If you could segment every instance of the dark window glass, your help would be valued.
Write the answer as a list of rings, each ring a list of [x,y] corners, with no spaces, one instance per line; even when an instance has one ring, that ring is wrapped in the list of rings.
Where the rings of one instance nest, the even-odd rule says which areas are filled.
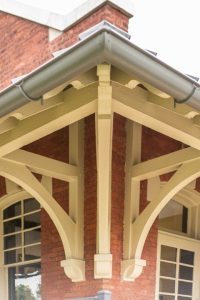
[[[175,300],[175,296],[167,295],[160,295],[159,298],[159,300]]]
[[[10,206],[3,211],[3,219],[6,219],[11,218],[17,216],[21,214],[21,202],[18,202]]]
[[[21,229],[21,218],[18,218],[16,219],[4,222],[4,234],[7,234],[16,232],[21,231],[22,227]]]
[[[31,215],[24,216],[24,229],[27,229],[32,228],[38,226],[40,226],[40,212],[36,212],[38,213],[29,214]]]
[[[194,265],[194,252],[185,250],[182,250],[181,248],[180,253],[180,262],[185,264]]]
[[[188,223],[187,225],[188,221],[188,208],[187,208],[183,206],[183,210],[182,221],[182,231],[183,233],[187,233],[187,227]]]
[[[175,280],[166,279],[162,279],[161,277],[160,282],[160,292],[169,293],[174,293],[175,291]]]
[[[32,198],[25,200],[24,203],[24,213],[28,213],[33,211],[38,210],[40,209],[40,205],[38,201],[36,199]]]
[[[187,280],[191,280],[192,282],[193,278],[193,268],[191,267],[184,266],[180,265],[179,270],[179,278],[182,279]]]
[[[11,248],[13,248],[21,246],[21,233],[19,234],[17,234],[9,236],[4,237],[4,248],[5,250]]]
[[[24,253],[25,257],[25,261],[37,259],[40,259],[41,255],[41,247],[40,245],[36,245],[34,246],[26,247],[24,248],[25,254]]]
[[[181,300],[192,300],[192,298],[190,297],[178,296],[178,298],[176,299]]]
[[[192,294],[192,283],[188,282],[185,282],[179,281],[178,288],[178,293],[180,294],[187,295],[191,296]]]
[[[177,249],[172,247],[162,245],[161,248],[161,258],[162,260],[166,260],[174,262],[176,261],[177,251]]]
[[[10,264],[20,262],[22,261],[22,249],[20,248],[21,249],[17,249],[9,251],[4,252],[4,258],[5,264]]]
[[[172,200],[167,203],[167,204],[163,209],[159,215],[159,225],[161,228],[165,228],[171,230],[179,232],[187,233],[188,213],[188,209],[179,203],[173,200]]]
[[[175,278],[176,274],[176,265],[171,263],[161,262],[160,265],[160,276],[170,277]]]
[[[37,229],[25,232],[24,235],[24,244],[27,245],[35,243],[39,243],[41,239],[41,230],[42,229],[38,228]]]

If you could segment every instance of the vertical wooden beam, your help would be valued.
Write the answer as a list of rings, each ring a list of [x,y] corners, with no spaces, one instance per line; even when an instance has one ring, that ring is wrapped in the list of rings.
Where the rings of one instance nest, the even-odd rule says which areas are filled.
[[[83,278],[80,280],[85,280],[85,271],[84,250],[83,213],[83,201],[84,203],[83,194],[83,185],[84,177],[83,179],[84,157],[84,143],[83,139],[84,135],[83,119],[81,121],[74,123],[69,126],[69,162],[78,167],[78,176],[75,181],[69,182],[69,214],[70,218],[74,221],[75,225],[75,229],[73,233],[74,237],[73,257],[61,262],[61,264],[64,268],[65,272],[69,272],[67,271],[70,270],[74,273],[76,279],[72,281],[80,281],[78,277]]]
[[[132,166],[140,162],[141,160],[141,141],[142,127],[140,124],[127,120],[126,133],[126,137],[127,141],[126,146],[126,164],[125,171],[126,175],[125,182],[125,201],[124,224],[124,249],[123,253],[124,253],[123,259],[129,259],[131,254],[130,250],[131,248],[131,241],[132,237],[131,230],[132,224],[139,214],[140,187],[140,181],[132,179]]]
[[[79,171],[78,170],[78,175],[77,179],[69,183],[69,215],[76,224],[75,248],[75,256],[83,259],[84,255],[84,243],[83,236],[84,238],[83,227],[83,212],[84,208],[83,189],[83,184],[84,179],[83,175],[84,161],[84,123],[82,119],[81,121],[74,123],[69,126],[69,163],[77,166]]]
[[[111,211],[111,172],[112,150],[113,115],[112,108],[112,88],[110,85],[110,65],[103,64],[97,66],[97,74],[99,78],[98,97],[98,104],[96,116],[96,139],[97,161],[97,252],[94,258],[95,263],[94,274],[95,278],[112,278],[112,256],[110,253],[110,233]]]
[[[126,171],[125,186],[125,201],[124,224],[124,230],[123,259],[121,263],[121,272],[122,280],[131,281],[133,280],[132,266],[134,265],[137,274],[140,274],[145,263],[142,259],[133,259],[132,254],[132,246],[134,234],[132,229],[132,225],[135,220],[139,214],[140,188],[140,180],[135,180],[132,176],[132,166],[140,162],[141,160],[141,151],[142,131],[142,127],[140,124],[127,120],[127,136],[126,159],[126,166],[125,173]]]

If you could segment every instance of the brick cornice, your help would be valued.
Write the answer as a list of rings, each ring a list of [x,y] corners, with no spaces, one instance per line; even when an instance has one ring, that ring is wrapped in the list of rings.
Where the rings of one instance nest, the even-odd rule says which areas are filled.
[[[0,0],[0,10],[7,13],[29,20],[60,31],[64,31],[68,29],[88,16],[93,13],[101,7],[107,4],[115,8],[120,11],[129,18],[133,16],[133,3],[129,0],[89,0],[80,5],[73,10],[69,12],[66,7],[66,13],[62,14],[57,12],[42,8],[37,7],[32,4],[23,3],[18,0],[6,1],[8,0]]]

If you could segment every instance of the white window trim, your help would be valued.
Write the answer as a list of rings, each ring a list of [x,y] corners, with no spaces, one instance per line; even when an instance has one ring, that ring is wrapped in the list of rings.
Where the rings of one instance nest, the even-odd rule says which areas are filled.
[[[0,259],[0,299],[8,300],[8,268],[9,266],[18,265],[23,265],[32,263],[39,262],[42,260],[40,259],[24,262],[22,262],[14,264],[8,265],[4,265],[4,260],[3,239],[3,210],[15,203],[34,197],[25,191],[17,191],[14,193],[9,194],[4,197],[2,197],[2,201],[0,201],[0,221],[1,219],[0,226],[0,232],[1,236],[0,241],[0,254],[1,252]]]
[[[199,266],[200,256],[200,241],[195,239],[190,238],[188,237],[159,230],[158,232],[157,253],[157,257],[156,278],[156,286],[155,299],[158,300],[159,298],[159,285],[160,263],[160,251],[161,245],[164,245],[177,248],[195,252],[194,269],[193,290],[193,295],[192,300],[196,300],[200,299],[200,270]]]
[[[187,186],[184,188],[175,195],[174,194],[173,200],[174,200],[187,208],[188,208],[188,223],[187,232],[186,234],[182,233],[177,233],[179,234],[183,236],[188,236],[195,239],[200,239],[200,193],[199,193],[195,190],[190,188],[190,186]],[[160,185],[161,189],[167,182],[162,182],[161,181]],[[175,232],[167,230],[169,232],[177,234]],[[163,231],[167,231],[162,228],[161,229]]]

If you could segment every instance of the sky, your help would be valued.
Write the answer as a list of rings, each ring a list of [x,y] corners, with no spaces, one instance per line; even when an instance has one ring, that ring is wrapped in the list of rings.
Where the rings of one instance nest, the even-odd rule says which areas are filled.
[[[134,17],[130,22],[129,32],[131,35],[132,42],[144,49],[151,50],[157,52],[157,57],[173,67],[184,73],[195,76],[200,78],[200,39],[199,35],[200,23],[200,0],[132,0],[134,7]],[[71,1],[67,0],[20,0],[21,2],[34,3],[34,5],[58,12],[63,13],[68,13],[86,0],[75,0]]]

